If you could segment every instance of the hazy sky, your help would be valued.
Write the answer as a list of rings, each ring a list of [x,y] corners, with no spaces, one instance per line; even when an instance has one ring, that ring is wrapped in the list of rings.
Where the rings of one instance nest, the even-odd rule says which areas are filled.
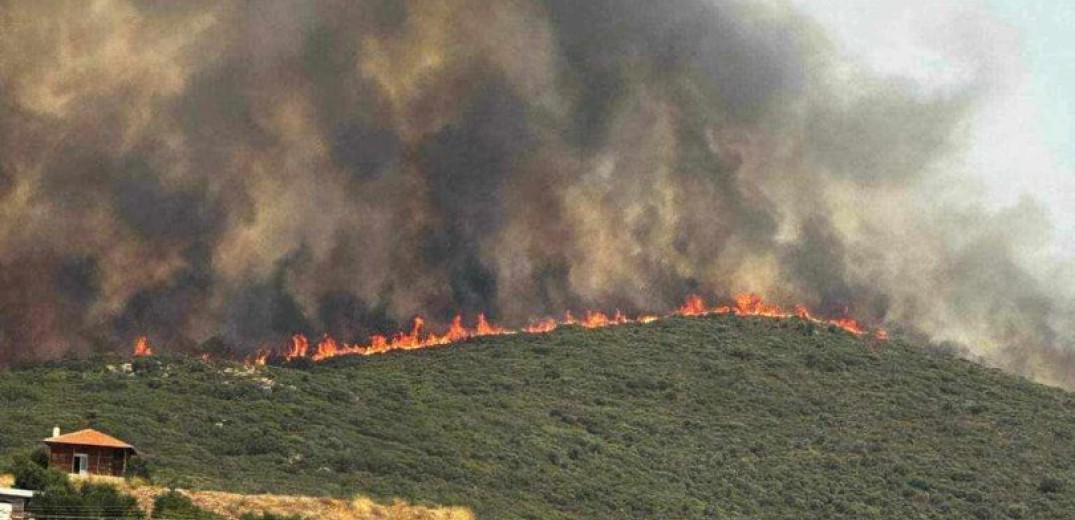
[[[988,4],[1000,18],[1016,27],[1021,33],[1023,46],[1022,53],[1026,65],[1032,74],[1029,87],[1032,97],[1039,103],[1044,129],[1049,146],[1057,153],[1057,158],[1069,169],[1075,166],[1075,146],[1071,145],[1069,138],[1075,128],[1075,120],[1070,112],[1074,106],[1070,98],[1075,94],[1075,31],[1075,3],[1063,0],[989,0]]]
[[[955,167],[968,169],[984,182],[984,199],[996,206],[1012,205],[1028,194],[1045,205],[1055,225],[1053,236],[1057,252],[1075,258],[1075,148],[1070,141],[1075,125],[1071,112],[1075,83],[1075,1],[1056,0],[792,0],[826,27],[847,55],[886,75],[914,81],[922,87],[924,95],[939,95],[970,85],[987,88],[984,100],[967,133],[968,151]]]

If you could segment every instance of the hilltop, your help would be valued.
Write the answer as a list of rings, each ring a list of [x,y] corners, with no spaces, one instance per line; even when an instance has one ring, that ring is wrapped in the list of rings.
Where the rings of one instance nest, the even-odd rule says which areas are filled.
[[[119,359],[57,362],[0,372],[0,459],[31,448],[57,424],[67,429],[94,425],[133,443],[148,456],[156,484],[236,492],[348,497],[358,493],[421,504],[466,506],[482,518],[904,518],[1070,518],[1075,512],[1074,396],[900,340],[881,342],[799,320],[711,316],[590,330],[570,326],[545,335],[492,336],[440,348],[249,369],[229,363],[185,358],[138,358],[127,371]]]

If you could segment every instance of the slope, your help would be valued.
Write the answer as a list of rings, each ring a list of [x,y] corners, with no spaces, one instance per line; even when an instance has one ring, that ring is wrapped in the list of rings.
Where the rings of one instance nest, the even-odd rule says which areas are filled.
[[[346,496],[360,493],[417,503],[468,506],[481,518],[830,518],[911,517],[934,518],[1070,518],[1075,512],[1072,429],[1075,424],[1074,396],[897,340],[880,343],[800,321],[719,316],[677,319],[598,330],[564,328],[547,335],[491,337],[443,348],[248,371],[235,365],[180,358],[138,358],[130,372],[103,360],[55,363],[0,372],[0,454],[29,449],[57,423],[68,429],[92,424],[129,441],[146,453],[158,484],[238,492]]]

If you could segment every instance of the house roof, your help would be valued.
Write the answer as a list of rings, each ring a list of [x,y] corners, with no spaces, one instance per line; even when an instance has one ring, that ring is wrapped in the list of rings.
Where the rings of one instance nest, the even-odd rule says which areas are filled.
[[[84,430],[45,439],[44,442],[48,444],[82,445],[135,450],[133,446],[101,432],[91,429],[84,429]]]

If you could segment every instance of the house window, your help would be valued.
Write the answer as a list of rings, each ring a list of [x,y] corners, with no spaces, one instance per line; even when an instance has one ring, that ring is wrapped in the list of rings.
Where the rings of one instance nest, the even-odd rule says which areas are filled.
[[[73,473],[81,475],[87,474],[89,470],[89,456],[86,454],[75,454],[73,464]]]

